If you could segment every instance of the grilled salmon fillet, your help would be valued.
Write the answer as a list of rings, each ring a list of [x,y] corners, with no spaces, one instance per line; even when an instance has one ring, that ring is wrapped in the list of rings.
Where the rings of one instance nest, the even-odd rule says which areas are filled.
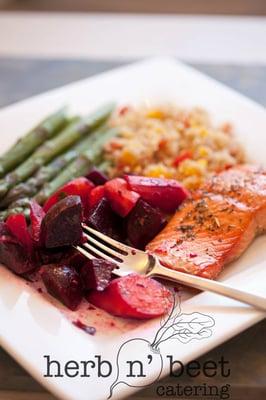
[[[173,269],[211,279],[215,279],[226,264],[238,258],[250,244],[256,235],[263,233],[266,229],[266,170],[261,167],[246,165],[242,165],[222,172],[214,176],[198,191],[193,194],[191,198],[187,199],[165,227],[147,246],[148,252],[155,255],[161,260],[162,264]]]

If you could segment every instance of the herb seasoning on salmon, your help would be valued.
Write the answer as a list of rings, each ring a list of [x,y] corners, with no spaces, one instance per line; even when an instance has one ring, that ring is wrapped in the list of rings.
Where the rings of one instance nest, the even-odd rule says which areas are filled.
[[[260,167],[248,165],[242,165],[225,171],[212,177],[200,190],[194,193],[192,197],[186,200],[167,225],[147,246],[147,250],[158,257],[165,266],[185,272],[211,279],[215,279],[226,264],[238,258],[245,250],[256,236],[264,232],[266,228],[266,170]]]

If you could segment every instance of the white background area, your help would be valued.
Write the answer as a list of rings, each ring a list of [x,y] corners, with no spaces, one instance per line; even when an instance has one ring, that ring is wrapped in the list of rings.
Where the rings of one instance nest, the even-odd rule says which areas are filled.
[[[46,57],[61,58],[69,57],[75,58],[122,59],[132,59],[156,55],[170,55],[189,62],[241,64],[266,64],[266,17],[234,17],[206,16],[112,14],[46,13],[38,13],[0,12],[0,56]]]

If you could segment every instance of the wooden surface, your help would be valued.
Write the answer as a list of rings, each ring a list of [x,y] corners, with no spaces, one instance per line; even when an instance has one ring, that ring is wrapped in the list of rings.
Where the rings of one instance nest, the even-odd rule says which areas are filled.
[[[266,348],[265,344],[266,330],[266,321],[263,321],[200,358],[199,361],[218,361],[222,355],[230,363],[231,373],[230,379],[226,378],[191,378],[187,376],[178,379],[178,383],[184,385],[199,385],[205,382],[211,385],[219,386],[230,383],[231,387],[230,398],[234,400],[264,400],[266,396]],[[52,88],[114,67],[120,63],[114,62],[82,61],[34,60],[8,59],[0,58],[0,106]],[[13,360],[9,357],[5,351],[0,350],[0,400],[51,400],[55,398],[48,393]],[[266,67],[251,67],[197,65],[198,68],[205,72],[239,90],[266,105]],[[159,398],[156,394],[157,383],[149,388],[137,393],[129,399],[136,400],[154,399]],[[177,378],[166,378],[158,384],[165,385],[177,385]]]
[[[232,0],[228,1],[214,0],[74,0],[22,0],[6,0],[3,4],[3,9],[11,10],[58,11],[83,11],[90,12],[94,11],[107,12],[159,13],[201,14],[246,15],[266,15],[266,4],[265,0]]]

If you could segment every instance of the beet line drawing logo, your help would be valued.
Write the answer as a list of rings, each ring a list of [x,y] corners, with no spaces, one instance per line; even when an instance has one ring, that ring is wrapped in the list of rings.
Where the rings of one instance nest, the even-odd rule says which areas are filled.
[[[141,338],[136,338],[128,340],[121,345],[118,351],[116,359],[117,374],[115,379],[110,388],[110,393],[108,399],[112,397],[114,389],[118,384],[122,383],[131,387],[145,387],[151,385],[159,379],[163,369],[163,360],[159,346],[164,342],[171,340],[177,340],[182,343],[186,344],[193,340],[200,340],[208,338],[212,335],[212,329],[215,324],[214,319],[208,315],[197,312],[187,314],[181,313],[180,298],[176,299],[174,294],[174,301],[169,315],[163,316],[160,322],[160,327],[151,343],[147,339]],[[158,364],[158,373],[148,375],[149,368],[153,371]],[[129,360],[132,355],[137,355],[138,359]],[[136,374],[133,372],[136,366],[140,373]]]

